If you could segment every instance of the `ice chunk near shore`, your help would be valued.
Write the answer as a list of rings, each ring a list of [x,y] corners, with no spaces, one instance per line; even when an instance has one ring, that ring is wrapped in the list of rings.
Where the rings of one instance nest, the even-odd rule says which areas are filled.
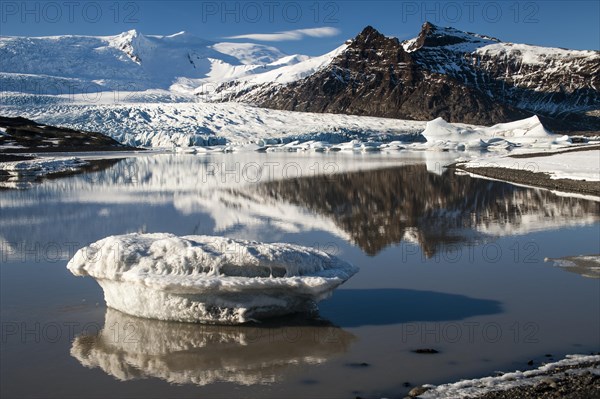
[[[463,149],[468,148],[480,148],[494,151],[521,146],[544,147],[549,147],[553,145],[569,145],[571,140],[567,137],[554,134],[545,128],[537,116],[532,117],[512,122],[497,124],[490,127],[474,127],[466,125],[449,123],[440,117],[428,122],[422,134],[427,139],[427,145],[431,147],[442,147]]]
[[[90,368],[98,368],[121,381],[156,378],[175,384],[193,384],[202,386],[217,382],[227,382],[239,385],[269,384],[277,382],[290,372],[303,366],[321,364],[347,351],[356,338],[351,333],[324,323],[316,325],[303,324],[290,326],[211,326],[136,318],[111,309],[107,309],[103,329],[75,337],[70,354],[84,366]]]
[[[71,171],[75,171],[84,166],[88,165],[88,162],[75,157],[63,157],[61,158],[40,158],[36,159],[15,161],[0,163],[0,169],[12,175],[36,175],[43,176],[51,173],[55,173]]]
[[[320,250],[284,243],[271,244],[209,236],[178,236],[163,233],[149,234],[133,234],[108,237],[78,251],[66,266],[75,276],[93,276],[103,289],[107,306],[138,317],[187,322],[234,324],[291,313],[314,310],[316,302],[329,296],[332,291],[358,271],[356,267]]]
[[[560,258],[545,258],[544,262],[550,262],[554,265],[568,271],[579,274],[584,277],[598,279],[600,279],[600,255],[580,255],[578,256],[572,256]]]

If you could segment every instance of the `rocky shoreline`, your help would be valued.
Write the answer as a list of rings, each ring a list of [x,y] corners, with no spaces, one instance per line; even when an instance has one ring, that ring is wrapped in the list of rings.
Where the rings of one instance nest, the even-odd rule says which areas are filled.
[[[446,167],[480,176],[514,183],[570,193],[585,195],[591,195],[600,197],[600,183],[597,181],[592,181],[562,178],[553,178],[549,173],[543,172],[534,172],[530,170],[514,168],[487,166],[470,166],[468,162],[457,162]],[[509,155],[508,157],[512,158],[530,160],[535,160],[536,158],[568,153],[584,151],[591,151],[600,149],[600,146],[594,145],[590,145],[558,151]]]
[[[553,399],[557,398],[580,399],[600,398],[600,354],[587,356],[579,355],[570,355],[557,362],[545,364],[533,370],[502,373],[496,376],[470,380],[465,380],[454,383],[436,386],[426,385],[415,388],[409,392],[408,398],[417,398],[432,399],[436,398],[509,399]]]
[[[534,172],[523,170],[493,167],[467,167],[460,165],[453,165],[450,167],[472,174],[513,183],[537,187],[552,190],[585,195],[600,196],[600,184],[597,182],[591,182],[579,180],[567,179],[552,179],[549,174],[541,172]]]

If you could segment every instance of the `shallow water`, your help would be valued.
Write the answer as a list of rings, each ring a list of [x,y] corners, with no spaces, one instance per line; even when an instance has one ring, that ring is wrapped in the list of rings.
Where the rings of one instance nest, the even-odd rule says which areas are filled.
[[[1,392],[2,396],[85,397],[284,397],[402,396],[409,389],[402,384],[438,383],[510,369],[526,369],[528,360],[539,362],[566,354],[600,351],[600,281],[558,268],[543,259],[600,253],[600,210],[597,202],[450,173],[441,167],[455,156],[449,153],[403,153],[387,154],[296,154],[140,155],[125,159],[103,171],[32,184],[28,190],[0,190]],[[105,236],[132,232],[168,232],[180,235],[215,234],[271,242],[292,242],[325,249],[359,266],[362,270],[320,305],[321,320],[291,317],[252,326],[203,326],[136,319],[105,307],[101,289],[91,278],[75,278],[65,268],[68,259],[79,248]],[[413,349],[438,349],[438,354],[414,354]]]

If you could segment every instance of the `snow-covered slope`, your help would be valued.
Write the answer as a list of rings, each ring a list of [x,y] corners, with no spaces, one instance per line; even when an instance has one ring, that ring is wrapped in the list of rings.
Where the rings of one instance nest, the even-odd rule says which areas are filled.
[[[281,67],[272,70],[236,79],[217,87],[213,95],[209,97],[212,101],[217,101],[230,98],[234,98],[241,92],[246,92],[254,89],[259,89],[264,86],[269,87],[275,85],[283,85],[300,80],[309,76],[320,70],[330,64],[334,58],[343,53],[348,46],[345,44],[324,55],[316,57],[307,57],[299,58],[298,56],[286,57],[275,64]],[[287,61],[286,65],[281,61]],[[296,64],[291,61],[298,61]]]
[[[600,86],[600,53],[596,51],[576,51],[503,43],[494,38],[426,24],[417,38],[404,42],[386,37],[371,27],[366,27],[360,35],[322,56],[285,55],[274,47],[249,43],[211,42],[183,32],[167,36],[144,35],[134,30],[113,36],[0,37],[0,113],[9,116],[23,116],[43,123],[105,133],[124,143],[139,146],[167,147],[256,142],[276,138],[337,142],[368,138],[397,140],[399,135],[420,133],[425,127],[425,122],[409,122],[400,119],[433,120],[437,118],[483,125],[522,119],[534,112],[559,118],[571,131],[570,112],[600,108],[600,96],[596,88]],[[448,129],[438,122],[430,124],[427,134],[445,147],[450,142],[439,135]],[[311,112],[299,113],[267,110],[228,102],[232,100],[254,103],[264,107]],[[325,113],[384,116],[390,119],[320,114]],[[599,117],[577,115],[583,127]],[[510,143],[496,143],[494,149],[516,143],[505,137]],[[464,129],[454,124],[450,130]],[[548,144],[556,138],[544,137]]]
[[[268,64],[275,63],[273,67],[297,63],[303,56],[288,56],[273,47],[251,43],[217,43],[208,41],[183,32],[167,36],[145,35],[133,30],[114,36],[0,37],[0,81],[3,91],[9,91],[42,94],[93,93],[106,90],[117,90],[124,91],[154,89],[171,89],[177,91],[193,90],[202,85],[214,81],[221,83],[227,80],[271,68]]]

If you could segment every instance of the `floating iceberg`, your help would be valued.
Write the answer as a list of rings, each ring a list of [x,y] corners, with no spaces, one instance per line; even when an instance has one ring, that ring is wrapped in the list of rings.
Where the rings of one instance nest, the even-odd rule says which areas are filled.
[[[553,265],[561,268],[567,271],[579,274],[584,277],[598,279],[600,278],[600,255],[581,255],[577,256],[572,256],[560,258],[545,258],[544,261],[553,263]]]
[[[358,271],[356,267],[322,251],[290,244],[278,243],[270,244],[208,236],[191,236],[179,237],[169,234],[133,234],[108,237],[78,251],[66,266],[74,275],[94,277],[103,289],[107,306],[138,317],[187,322],[234,324],[291,313],[314,310],[318,301],[327,297],[337,287]]]
[[[570,139],[566,136],[556,135],[546,129],[536,115],[532,117],[508,123],[497,124],[490,127],[479,127],[449,123],[442,118],[438,118],[428,122],[422,134],[427,140],[426,146],[432,147],[455,148],[459,149],[470,148],[480,148],[494,151],[521,146],[542,147],[550,147],[554,145],[570,145]]]
[[[355,338],[353,334],[322,322],[317,325],[258,326],[222,326],[202,325],[136,318],[108,308],[105,317],[104,328],[98,332],[83,334],[74,339],[70,353],[85,367],[98,368],[122,381],[150,378],[158,378],[174,384],[193,384],[202,386],[217,382],[226,382],[242,385],[266,384],[275,383],[292,370],[307,365],[321,364],[347,351]]]

